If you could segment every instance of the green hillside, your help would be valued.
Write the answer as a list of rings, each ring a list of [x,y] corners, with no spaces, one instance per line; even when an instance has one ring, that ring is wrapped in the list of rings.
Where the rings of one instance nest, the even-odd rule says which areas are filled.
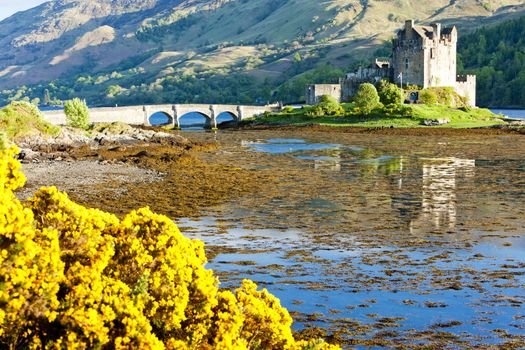
[[[525,16],[518,19],[507,21],[501,24],[477,30],[473,33],[460,38],[460,62],[463,66],[463,70],[468,73],[477,75],[478,89],[478,105],[488,106],[525,107]]]
[[[293,101],[301,99],[305,82],[332,82],[359,61],[368,57],[392,37],[406,19],[415,18],[424,23],[439,21],[446,25],[457,24],[462,32],[515,17],[525,11],[525,4],[520,0],[499,0],[488,2],[476,0],[427,0],[424,5],[415,0],[337,0],[326,2],[310,0],[54,0],[0,22],[0,105],[19,99],[38,99],[42,102],[67,99],[77,96],[87,98],[90,104],[132,104],[150,102],[230,102],[252,103],[273,100]]]

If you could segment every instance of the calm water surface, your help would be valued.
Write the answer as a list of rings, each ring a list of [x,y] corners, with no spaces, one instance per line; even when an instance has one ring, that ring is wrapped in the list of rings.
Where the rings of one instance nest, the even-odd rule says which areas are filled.
[[[197,220],[181,219],[178,224],[187,236],[204,240],[211,255],[209,267],[217,271],[225,288],[235,288],[244,277],[252,279],[275,294],[293,314],[296,329],[317,326],[372,346],[404,344],[437,344],[441,347],[468,348],[523,341],[525,337],[525,148],[524,138],[506,136],[482,137],[405,137],[399,136],[269,132],[221,132],[217,134],[192,134],[188,137],[218,140],[221,151],[204,157],[220,157],[221,162],[253,169],[271,169],[279,180],[270,189],[209,210],[209,216]]]
[[[510,118],[517,119],[525,119],[525,110],[513,109],[491,109],[492,112],[497,114],[501,114]]]

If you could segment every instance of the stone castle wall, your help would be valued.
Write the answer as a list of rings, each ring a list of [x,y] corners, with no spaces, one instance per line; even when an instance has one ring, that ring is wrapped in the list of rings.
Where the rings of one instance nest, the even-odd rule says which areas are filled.
[[[401,84],[401,79],[404,86],[409,85],[416,85],[423,88],[439,86],[455,86],[456,78],[456,68],[457,34],[455,27],[442,30],[440,23],[429,26],[415,26],[413,20],[406,21],[404,30],[399,32],[397,38],[393,40],[393,46],[392,65],[394,72],[394,80],[397,84]]]
[[[414,85],[423,86],[425,79],[425,51],[421,50],[424,42],[419,38],[414,38],[409,40],[405,40],[396,44],[393,50],[392,65],[394,72],[394,82],[400,86],[402,79],[403,86],[410,85]]]
[[[334,97],[338,102],[342,102],[341,90],[341,84],[311,84],[307,85],[305,95],[307,105],[315,105],[319,103],[321,96],[328,95]]]
[[[467,101],[470,106],[476,106],[476,75],[458,75],[457,80],[455,86],[455,90],[458,94],[467,98]]]
[[[427,87],[448,86],[452,87],[455,85],[457,72],[456,63],[456,39],[452,39],[449,43],[445,40],[440,40],[438,44],[433,44],[424,50],[426,71],[425,74],[425,82],[422,86],[425,88]]]
[[[374,84],[378,82],[383,79],[390,80],[392,73],[391,69],[386,67],[382,68],[376,67],[362,68],[360,67],[357,72],[347,74],[346,77],[340,80],[341,92],[341,100],[344,102],[349,102],[356,93],[358,89],[361,84],[366,82]]]

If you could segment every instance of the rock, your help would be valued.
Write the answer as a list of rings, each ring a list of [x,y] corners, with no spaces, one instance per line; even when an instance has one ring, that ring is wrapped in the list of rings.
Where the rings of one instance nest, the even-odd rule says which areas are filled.
[[[84,147],[97,148],[103,146],[108,147],[112,146],[116,147],[126,145],[130,145],[142,142],[161,143],[173,141],[179,143],[188,141],[180,136],[166,132],[150,130],[132,126],[122,123],[103,123],[96,125],[88,134],[86,131],[69,127],[62,127],[58,135],[53,137],[42,135],[33,135],[25,137],[16,141],[19,147],[24,149],[23,159],[31,159],[42,156],[44,154],[30,154],[27,150],[37,151],[43,153],[66,152],[73,147]]]
[[[146,151],[144,150],[142,151],[141,151],[134,155],[134,157],[147,157],[151,155]]]
[[[31,161],[35,159],[38,155],[38,153],[33,151],[31,148],[22,148],[18,156],[19,161],[20,160],[27,161]]]
[[[450,119],[446,118],[441,118],[443,119],[427,119],[422,122],[423,125],[428,126],[435,126],[448,124],[450,123]]]

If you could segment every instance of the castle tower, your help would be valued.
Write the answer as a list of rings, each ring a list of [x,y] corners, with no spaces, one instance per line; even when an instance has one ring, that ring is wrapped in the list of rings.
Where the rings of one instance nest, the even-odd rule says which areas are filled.
[[[454,87],[456,83],[456,70],[457,32],[456,27],[442,29],[441,24],[434,24],[431,26],[423,26],[415,25],[413,20],[407,20],[403,29],[398,32],[397,38],[393,40],[393,49],[392,64],[394,72],[394,79],[396,83],[401,84],[401,79],[404,85],[416,85],[424,88],[436,86],[447,86]]]
[[[465,98],[469,106],[476,106],[476,77],[472,75],[457,76],[457,63],[456,59],[458,35],[456,27],[444,28],[439,23],[435,23],[430,26],[415,25],[414,20],[407,20],[404,28],[397,33],[397,37],[393,41],[393,50],[390,59],[377,59],[367,68],[360,67],[357,71],[348,74],[340,80],[340,91],[332,85],[326,86],[318,84],[307,87],[306,95],[308,104],[315,104],[319,96],[318,90],[327,95],[328,88],[343,101],[350,101],[357,91],[358,87],[363,83],[375,83],[384,79],[406,88],[407,85],[415,85],[422,88],[437,87],[451,87],[461,96]],[[417,92],[416,97],[412,102],[417,102]]]

